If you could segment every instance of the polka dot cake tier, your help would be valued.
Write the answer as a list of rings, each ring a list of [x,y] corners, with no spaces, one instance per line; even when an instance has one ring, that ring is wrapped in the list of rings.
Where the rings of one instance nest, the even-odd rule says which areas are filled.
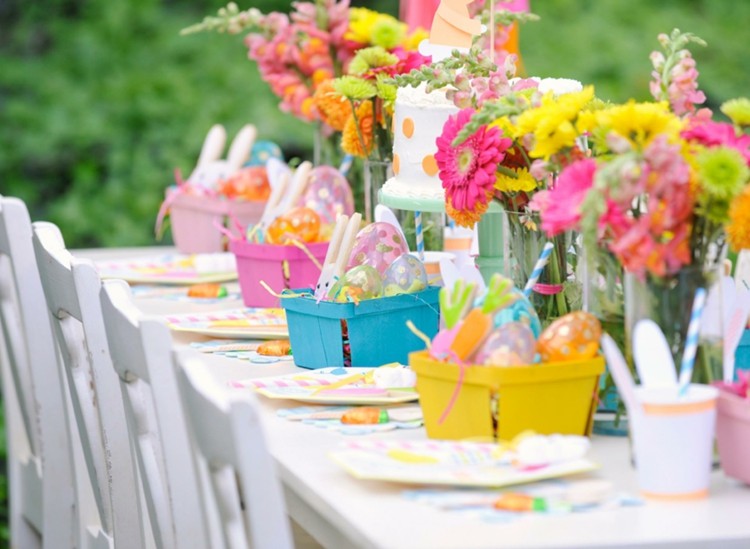
[[[386,205],[402,209],[423,209],[427,211],[443,211],[444,193],[438,174],[438,167],[434,156],[437,151],[436,139],[441,135],[444,124],[449,117],[458,112],[458,108],[446,98],[444,89],[427,93],[423,84],[416,88],[406,87],[398,89],[393,122],[394,139],[393,154],[393,177],[386,182],[381,191],[381,202]]]

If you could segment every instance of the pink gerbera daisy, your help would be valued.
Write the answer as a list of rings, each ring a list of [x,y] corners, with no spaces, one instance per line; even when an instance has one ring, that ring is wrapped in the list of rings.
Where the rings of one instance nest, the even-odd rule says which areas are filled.
[[[461,145],[454,147],[452,143],[456,136],[469,121],[474,111],[470,107],[450,117],[444,125],[442,134],[436,141],[438,151],[435,156],[439,170],[439,176],[446,193],[446,201],[450,203],[451,208],[459,212],[475,212],[481,208],[485,208],[493,191],[496,167],[504,159],[505,151],[512,145],[512,139],[503,138],[499,128],[482,126]]]
[[[695,119],[691,121],[687,129],[682,132],[681,136],[689,141],[698,143],[707,147],[726,146],[734,149],[741,153],[750,167],[750,136],[746,135],[737,135],[733,125],[728,123],[710,121],[710,120]]]

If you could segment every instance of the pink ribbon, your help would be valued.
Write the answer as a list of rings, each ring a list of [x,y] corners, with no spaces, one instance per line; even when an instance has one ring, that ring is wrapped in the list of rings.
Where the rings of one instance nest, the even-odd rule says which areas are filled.
[[[554,295],[560,293],[564,290],[564,286],[561,284],[544,284],[538,283],[533,286],[533,291],[541,295],[549,296]]]

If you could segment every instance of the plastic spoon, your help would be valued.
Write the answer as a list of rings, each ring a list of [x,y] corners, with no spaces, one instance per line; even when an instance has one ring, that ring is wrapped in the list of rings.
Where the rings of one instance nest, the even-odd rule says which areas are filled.
[[[661,328],[653,321],[649,319],[638,321],[635,327],[633,338],[634,356],[638,374],[643,385],[650,388],[657,387],[674,387],[677,383],[677,376],[673,356]]]

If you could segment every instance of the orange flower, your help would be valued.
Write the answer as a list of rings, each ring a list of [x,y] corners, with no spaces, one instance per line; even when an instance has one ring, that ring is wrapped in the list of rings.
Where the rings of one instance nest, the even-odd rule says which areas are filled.
[[[358,106],[354,115],[349,117],[344,127],[342,137],[341,146],[344,152],[363,158],[367,157],[372,150],[373,146],[374,120],[373,111],[373,106],[371,101],[364,101]]]
[[[323,121],[337,131],[343,131],[347,121],[351,116],[352,111],[351,104],[342,96],[336,93],[333,88],[332,80],[328,80],[320,83],[313,96],[315,104]]]
[[[474,210],[457,210],[452,206],[450,198],[446,195],[445,206],[447,215],[451,218],[460,226],[468,228],[472,228],[481,218],[487,210],[492,196],[491,192],[487,194],[487,200],[483,203],[479,201],[476,202]]]
[[[746,187],[742,193],[733,201],[729,211],[729,223],[726,229],[730,246],[736,251],[750,248],[750,187]]]

